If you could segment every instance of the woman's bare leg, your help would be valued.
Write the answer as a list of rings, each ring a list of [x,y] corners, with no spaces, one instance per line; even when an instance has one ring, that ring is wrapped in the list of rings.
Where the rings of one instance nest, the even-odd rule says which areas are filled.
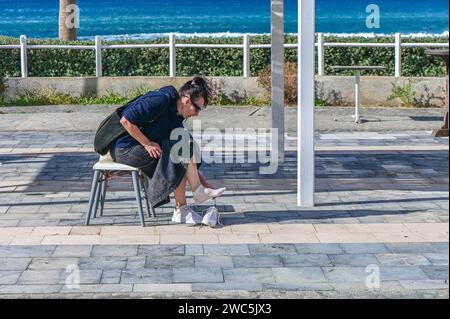
[[[208,182],[200,171],[198,171],[199,176],[201,184],[206,188],[210,188],[213,189],[215,188],[212,184]]]
[[[176,206],[179,207],[186,205],[186,182],[189,181],[190,187],[193,192],[202,184],[202,179],[198,171],[197,166],[193,157],[189,163],[186,172],[186,174],[182,181],[178,187],[174,192],[175,202],[176,200]]]
[[[192,157],[190,162],[186,171],[186,176],[190,186],[191,186],[191,191],[194,192],[198,187],[202,185],[197,167],[197,162],[195,159],[195,153]]]
[[[187,204],[186,199],[186,187],[187,177],[185,176],[180,184],[176,190],[175,188],[174,195],[176,203],[176,207],[181,207],[186,205]]]
[[[188,167],[186,171],[186,175],[187,179],[189,182],[191,190],[193,193],[201,184],[201,183],[196,163],[195,164],[193,160],[191,160],[188,165]]]
[[[217,189],[212,189],[208,187],[203,186],[204,188],[201,193],[197,193],[198,188],[203,185],[210,185],[198,170],[197,165],[194,159],[191,159],[186,170],[185,178],[184,178],[182,183],[176,191],[175,196],[177,200],[178,197],[177,204],[178,207],[185,205],[186,201],[185,196],[185,192],[186,180],[190,183],[190,188],[194,195],[194,201],[197,203],[201,203],[211,198],[215,198],[221,196],[225,190],[225,188]]]

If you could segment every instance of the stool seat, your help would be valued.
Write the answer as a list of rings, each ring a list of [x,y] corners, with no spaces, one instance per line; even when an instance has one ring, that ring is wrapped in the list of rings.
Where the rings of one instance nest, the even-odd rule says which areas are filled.
[[[114,161],[109,152],[107,154],[103,155],[101,155],[99,160],[93,167],[94,170],[114,170],[120,171],[118,170],[127,171],[137,171],[140,169],[130,166],[114,162]]]
[[[137,171],[140,169],[133,167],[127,165],[114,162],[106,162],[98,161],[93,167],[94,170],[102,170],[121,171]]]

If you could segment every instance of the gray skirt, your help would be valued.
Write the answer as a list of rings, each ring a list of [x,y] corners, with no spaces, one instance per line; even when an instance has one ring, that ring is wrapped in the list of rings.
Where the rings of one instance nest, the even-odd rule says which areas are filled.
[[[129,148],[117,148],[113,146],[110,151],[111,156],[115,162],[127,165],[141,169],[148,179],[148,198],[151,205],[155,208],[170,202],[170,195],[181,183],[185,176],[189,161],[179,159],[173,162],[174,154],[170,155],[172,147],[179,141],[173,141],[168,138],[161,141],[160,146],[162,150],[162,154],[161,158],[152,158],[142,145],[138,144]],[[191,136],[189,150],[190,150],[189,159],[191,159],[195,152],[197,160],[201,158],[199,149],[195,142]],[[198,169],[201,165],[201,160],[197,165]]]

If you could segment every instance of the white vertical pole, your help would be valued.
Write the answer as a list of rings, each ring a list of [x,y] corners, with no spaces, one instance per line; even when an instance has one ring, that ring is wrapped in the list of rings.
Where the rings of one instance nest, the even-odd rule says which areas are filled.
[[[243,77],[246,78],[250,76],[250,38],[248,34],[244,34],[243,37],[243,52],[244,50],[243,57]]]
[[[27,78],[28,76],[28,67],[27,48],[27,36],[25,35],[21,35],[20,38],[20,46],[21,66],[21,77],[23,78]]]
[[[169,38],[169,61],[170,77],[175,77],[176,75],[176,36],[174,33],[170,33]]]
[[[102,54],[101,50],[102,46],[102,38],[99,36],[95,36],[95,47],[96,65],[96,77],[102,77]]]
[[[395,77],[401,77],[401,63],[402,59],[401,54],[401,35],[400,33],[396,33],[395,36]]]
[[[315,162],[314,164],[314,114],[315,90],[314,85],[315,63],[315,0],[299,0],[298,29],[299,43],[298,54],[298,77],[299,81],[298,90],[299,103],[298,108],[298,181],[298,205],[304,207],[314,207]]]
[[[285,157],[284,138],[285,127],[284,122],[284,109],[285,105],[284,94],[285,89],[284,88],[284,0],[271,0],[271,81],[272,128],[276,128],[278,130],[276,143],[278,148],[278,160],[280,163],[284,162]]]
[[[358,70],[356,71],[355,72],[355,115],[354,115],[356,124],[357,123],[359,123],[360,119],[359,113],[360,99],[360,71]]]
[[[319,76],[323,76],[325,72],[324,71],[325,67],[324,58],[324,41],[325,43],[324,34],[322,33],[318,33],[318,74]]]

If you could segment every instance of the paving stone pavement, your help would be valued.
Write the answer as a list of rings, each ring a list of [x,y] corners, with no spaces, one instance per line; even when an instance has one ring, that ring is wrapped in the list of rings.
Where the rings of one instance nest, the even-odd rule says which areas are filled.
[[[218,200],[218,207],[223,214],[222,222],[227,225],[262,223],[361,223],[448,222],[448,139],[434,139],[426,132],[382,134],[378,133],[366,134],[361,133],[323,134],[318,136],[317,145],[321,147],[330,143],[336,145],[316,153],[316,207],[309,209],[299,209],[296,204],[296,185],[297,171],[296,152],[287,150],[285,162],[279,165],[277,173],[270,175],[260,175],[261,164],[241,163],[234,163],[202,164],[202,171],[214,184],[227,186],[228,190],[226,195]],[[14,148],[0,148],[0,227],[21,226],[72,226],[81,225],[87,208],[88,193],[92,177],[92,166],[97,159],[97,154],[87,150],[80,152],[79,147],[89,145],[92,136],[86,133],[71,133],[63,138],[56,132],[45,133],[36,132],[13,134],[17,144]],[[104,217],[93,221],[93,225],[135,225],[138,221],[130,179],[124,177],[111,182],[107,197]],[[169,224],[173,206],[168,205],[158,210],[157,224]],[[394,148],[397,142],[410,149],[402,151],[385,150],[379,147],[388,144]],[[44,148],[53,151],[48,153],[42,149],[28,153],[27,150],[36,150],[36,146],[44,140],[51,141]],[[337,146],[356,148],[349,150],[332,150]],[[290,136],[287,141],[288,146],[297,143]],[[426,146],[435,146],[434,150],[422,150]],[[8,141],[7,133],[3,133],[2,140]],[[203,205],[196,208],[200,211],[208,206]],[[362,147],[370,148],[363,151],[358,149]]]
[[[443,110],[439,108],[421,108],[363,107],[359,110],[363,120],[363,124],[355,124],[352,118],[354,107],[320,107],[315,109],[315,130],[322,132],[350,132],[354,131],[367,132],[386,132],[414,130],[431,130],[440,126],[443,119]],[[0,109],[0,131],[58,131],[62,132],[73,131],[94,131],[100,122],[118,106],[107,105],[95,106],[90,105],[80,106],[69,106],[62,106],[5,107]],[[271,109],[266,107],[249,106],[245,107],[226,107],[210,106],[200,114],[199,118],[206,127],[225,128],[261,128],[270,127]],[[289,106],[285,111],[285,127],[288,132],[295,133],[297,128],[297,109]],[[192,124],[188,122],[188,127]]]
[[[292,297],[299,297],[313,292],[318,293],[316,297],[335,296],[369,297],[377,295],[387,297],[422,297],[426,292],[448,298],[448,244],[425,243],[411,244],[392,245],[366,244],[367,251],[382,252],[360,254],[358,250],[348,251],[348,244],[250,244],[221,246],[213,245],[162,245],[158,246],[134,245],[124,247],[119,245],[104,246],[84,245],[70,248],[61,246],[0,246],[0,296],[45,296],[74,297],[80,294],[102,294],[106,297],[123,296],[134,297],[147,293],[152,296],[166,296],[176,297],[185,294],[192,296],[210,291],[211,296],[239,295],[241,291],[255,297],[262,294],[282,295],[289,291]],[[375,273],[379,275],[379,287],[366,286],[367,279]],[[73,251],[90,252],[89,257],[73,257]],[[76,268],[80,286],[70,284]],[[397,254],[398,249],[406,249],[409,253]],[[435,256],[447,256],[439,261],[436,265]]]
[[[108,194],[104,217],[94,219],[91,227],[83,227],[92,175],[92,166],[98,156],[91,151],[93,131],[42,131],[0,132],[0,298],[28,297],[85,298],[144,298],[148,297],[185,298],[189,297],[254,298],[448,298],[448,139],[433,139],[428,131],[368,132],[323,132],[317,134],[316,173],[316,207],[308,209],[296,207],[296,136],[288,133],[286,160],[274,175],[260,175],[260,164],[242,163],[202,164],[202,171],[214,184],[228,186],[227,195],[217,200],[224,227],[214,230],[171,225],[173,202],[157,210],[157,219],[148,221],[149,228],[140,229],[130,179],[122,178],[113,181]],[[205,209],[207,205],[195,206],[198,211]],[[369,285],[378,279],[379,287]],[[79,277],[79,286],[72,284]],[[267,147],[263,137],[260,145]]]

